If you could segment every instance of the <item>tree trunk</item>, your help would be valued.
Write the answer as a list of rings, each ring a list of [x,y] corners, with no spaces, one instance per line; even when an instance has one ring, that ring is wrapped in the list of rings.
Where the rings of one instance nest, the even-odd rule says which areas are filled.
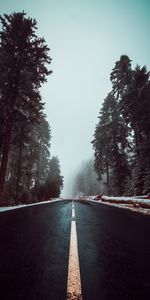
[[[17,171],[17,176],[16,191],[16,204],[18,204],[19,191],[19,187],[21,174],[21,163],[22,157],[23,143],[21,142],[19,150],[18,166]]]
[[[107,181],[108,195],[109,197],[110,195],[110,185],[109,172],[109,166],[107,162],[106,167],[106,171]]]
[[[38,191],[39,187],[39,173],[40,165],[40,161],[38,160],[40,160],[38,156],[37,164],[36,177],[36,193]]]
[[[0,202],[2,203],[4,199],[5,193],[5,180],[7,167],[8,159],[9,150],[10,146],[11,139],[12,127],[12,123],[10,119],[7,124],[7,127],[5,131],[5,135],[3,147],[1,163],[0,172]]]
[[[38,159],[37,163],[37,167],[36,182],[36,190],[37,192],[39,188],[40,176],[40,165],[41,151],[41,141],[40,139],[39,148]]]
[[[123,191],[122,180],[121,180],[119,172],[118,173],[118,186],[119,196],[122,196],[123,195]]]
[[[141,151],[140,147],[142,145],[143,141],[143,140],[140,130],[139,130],[137,122],[136,121],[135,127],[135,131],[134,129],[135,137],[136,149],[138,160],[140,157],[141,153],[140,149]]]
[[[9,99],[9,108],[10,109],[6,110],[6,117],[4,127],[5,128],[4,133],[4,143],[3,147],[1,163],[0,172],[0,202],[2,202],[5,196],[5,182],[7,167],[9,151],[11,141],[11,137],[13,124],[13,118],[14,104],[16,99],[18,95],[18,88],[20,77],[20,63],[18,63],[16,75],[15,86],[14,85],[14,81],[10,79],[10,87],[6,92],[5,98],[8,99]]]

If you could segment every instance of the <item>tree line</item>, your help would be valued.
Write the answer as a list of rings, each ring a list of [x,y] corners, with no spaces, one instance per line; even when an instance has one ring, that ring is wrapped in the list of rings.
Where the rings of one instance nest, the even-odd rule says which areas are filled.
[[[72,186],[72,196],[75,197],[93,195],[95,195],[103,193],[107,193],[106,182],[106,176],[104,175],[102,176],[102,180],[99,182],[97,178],[97,175],[94,169],[94,160],[95,159],[91,158],[90,159],[83,161],[81,165],[75,174]]]
[[[20,13],[4,14],[4,16],[0,16],[1,25],[0,36],[0,204],[27,202],[46,200],[52,197],[58,197],[63,185],[63,178],[61,174],[59,161],[57,157],[50,158],[50,152],[51,130],[44,112],[44,103],[40,91],[42,84],[47,81],[47,76],[53,72],[47,68],[52,59],[49,55],[49,49],[44,39],[36,35],[37,25],[36,20],[26,16],[25,12]]]
[[[146,194],[150,192],[150,83],[149,76],[150,72],[148,72],[146,66],[142,67],[138,65],[133,70],[130,58],[126,55],[122,55],[119,61],[117,61],[110,75],[110,79],[112,83],[112,89],[103,102],[99,115],[99,120],[94,133],[94,138],[92,142],[94,150],[94,165],[99,179],[101,179],[102,174],[106,174],[107,180],[107,191],[109,195],[129,195]]]

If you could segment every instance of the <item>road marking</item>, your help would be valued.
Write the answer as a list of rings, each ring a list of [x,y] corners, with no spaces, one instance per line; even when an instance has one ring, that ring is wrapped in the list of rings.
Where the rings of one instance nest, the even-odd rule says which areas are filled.
[[[80,271],[79,262],[78,249],[77,238],[76,221],[74,220],[72,220],[71,225],[70,243],[69,258],[68,273],[67,290],[67,300],[82,300],[81,284]],[[72,209],[72,217],[74,216],[75,218],[75,211],[73,207]]]
[[[76,209],[72,208],[72,218],[75,218],[75,210]]]

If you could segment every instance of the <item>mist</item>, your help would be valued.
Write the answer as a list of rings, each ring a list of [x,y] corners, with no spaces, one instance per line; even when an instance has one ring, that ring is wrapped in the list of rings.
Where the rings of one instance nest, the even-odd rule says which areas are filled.
[[[93,151],[91,143],[93,136],[100,108],[103,100],[111,89],[111,84],[109,79],[110,73],[116,61],[123,54],[128,55],[135,66],[137,62],[141,65],[145,64],[149,67],[150,42],[148,38],[150,29],[149,15],[150,5],[149,1],[130,1],[120,2],[112,0],[102,1],[62,1],[64,2],[56,1],[35,1],[11,1],[6,1],[1,4],[1,14],[24,10],[29,15],[37,20],[39,35],[44,37],[50,49],[50,54],[52,58],[51,68],[53,73],[41,89],[42,98],[45,103],[45,110],[52,134],[51,146],[50,150],[51,156],[58,156],[61,168],[61,172],[64,177],[64,188],[61,194],[65,197],[69,197],[71,192],[71,187],[73,183],[73,176],[77,171],[83,161],[93,157]]]

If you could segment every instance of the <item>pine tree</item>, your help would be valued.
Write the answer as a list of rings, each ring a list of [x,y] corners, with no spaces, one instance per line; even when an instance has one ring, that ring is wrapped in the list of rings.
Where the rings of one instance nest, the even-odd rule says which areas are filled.
[[[132,76],[131,61],[127,55],[123,55],[119,58],[121,59],[115,63],[115,66],[112,71],[110,75],[110,79],[112,83],[113,88],[112,91],[118,100],[122,99],[123,95],[127,92],[132,80]]]
[[[53,156],[50,161],[49,164],[48,168],[49,168],[47,176],[45,183],[44,183],[39,186],[38,197],[39,201],[43,200],[47,200],[51,198],[55,198],[60,196],[61,191],[63,187],[63,177],[61,174],[60,165],[59,160],[57,156]]]
[[[113,193],[121,195],[123,194],[125,189],[125,185],[127,178],[130,174],[127,153],[127,149],[129,148],[128,133],[128,129],[125,124],[124,120],[119,111],[117,99],[110,92],[105,99],[101,111],[100,110],[99,122],[96,128],[94,136],[94,140],[92,142],[95,153],[95,169],[99,177],[101,177],[101,175],[106,173],[107,180],[108,194]]]
[[[46,65],[50,63],[51,59],[48,55],[49,48],[46,46],[44,38],[38,38],[35,33],[36,27],[36,20],[26,17],[26,15],[23,11],[22,13],[14,13],[9,15],[5,14],[4,17],[0,17],[2,25],[2,29],[0,33],[0,92],[1,96],[0,101],[0,107],[2,107],[3,121],[3,136],[1,157],[0,178],[0,191],[1,199],[3,196],[5,179],[11,140],[16,120],[15,117],[16,113],[23,113],[27,119],[31,112],[34,111],[35,117],[38,117],[39,107],[41,110],[43,106],[39,92],[39,88],[46,80],[47,75],[51,73],[47,68]]]
[[[32,136],[36,139],[37,145],[37,149],[36,147],[37,153],[36,165],[35,174],[35,187],[37,191],[40,185],[40,184],[44,183],[47,177],[49,170],[50,153],[49,151],[50,147],[51,131],[48,123],[44,116],[42,117],[40,121],[34,128],[34,136]]]
[[[96,195],[104,192],[105,191],[105,187],[102,181],[100,181],[97,179],[97,175],[94,169],[94,159],[90,159],[86,161],[85,161],[81,164],[80,168],[77,172],[74,179],[73,184],[73,188],[72,193],[73,191],[73,196],[84,195],[84,196],[91,195]]]
[[[12,197],[16,199],[16,205],[21,199],[20,195],[25,192],[28,193],[34,191],[34,195],[38,191],[39,185],[45,182],[48,172],[48,166],[50,157],[50,153],[49,151],[51,135],[49,125],[44,115],[41,115],[41,118],[39,122],[31,123],[26,124],[26,118],[23,123],[23,118],[21,119],[22,121],[16,124],[15,133],[12,142],[7,171],[7,189],[9,189],[9,193]]]
[[[119,63],[117,62],[111,74],[111,78],[113,86],[113,92],[116,93],[119,104],[119,108],[124,118],[126,123],[131,129],[134,134],[134,141],[135,145],[134,150],[134,155],[135,159],[133,165],[132,180],[131,189],[133,194],[139,194],[144,193],[145,189],[145,179],[146,183],[149,177],[144,170],[147,170],[147,174],[149,174],[150,158],[149,152],[150,148],[150,130],[149,132],[150,124],[150,103],[149,99],[150,95],[150,89],[149,74],[145,65],[142,69],[138,64],[134,70],[131,69],[131,63],[130,59],[126,57],[126,60],[123,60],[121,56]],[[126,62],[126,67],[122,68],[122,61]]]

